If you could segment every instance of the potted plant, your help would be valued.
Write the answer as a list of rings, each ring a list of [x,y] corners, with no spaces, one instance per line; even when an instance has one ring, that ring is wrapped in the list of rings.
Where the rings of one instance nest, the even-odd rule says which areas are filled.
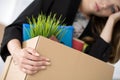
[[[25,28],[27,27],[24,28],[30,38],[32,38],[40,35],[45,37],[50,38],[52,37],[53,40],[53,36],[57,38],[59,41],[65,33],[65,29],[63,32],[63,28],[60,28],[61,24],[62,26],[62,21],[59,20],[61,20],[61,16],[60,15],[59,19],[54,18],[56,17],[56,14],[55,14],[52,16],[51,14],[47,16],[42,14],[39,14],[37,18],[36,20],[36,18],[32,16],[32,19],[28,18],[29,27],[30,29]]]
[[[36,18],[32,16],[31,20],[29,17],[28,20],[28,24],[23,24],[23,41],[28,39],[41,35],[39,36],[43,36],[49,38],[53,40],[58,41],[66,45],[67,46],[72,47],[72,41],[73,35],[72,37],[73,31],[73,27],[71,26],[65,26],[65,24],[61,24],[64,22],[62,21],[61,20],[61,15],[57,20],[56,18],[56,14],[51,15],[53,14],[51,14],[47,16],[41,13],[41,14],[38,15],[37,20]]]

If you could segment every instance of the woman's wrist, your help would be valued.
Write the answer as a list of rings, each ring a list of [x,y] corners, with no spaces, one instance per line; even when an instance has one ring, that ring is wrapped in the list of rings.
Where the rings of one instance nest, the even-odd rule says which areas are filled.
[[[109,20],[114,23],[114,26],[120,19],[120,12],[116,12],[118,13],[115,13],[109,16],[108,20]]]
[[[115,18],[109,17],[107,23],[105,23],[109,25],[109,27],[113,28],[116,22],[114,19]]]
[[[19,52],[20,52],[20,51],[22,48],[19,40],[15,39],[14,39],[10,41],[9,41],[7,46],[9,51],[11,55],[13,55]]]
[[[17,56],[19,53],[19,51],[20,53],[22,48],[16,48],[12,50],[10,51],[12,52],[10,52],[12,56]]]

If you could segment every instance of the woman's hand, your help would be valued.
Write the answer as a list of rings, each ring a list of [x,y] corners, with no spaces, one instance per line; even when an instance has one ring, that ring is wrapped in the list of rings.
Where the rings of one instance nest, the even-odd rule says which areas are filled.
[[[12,39],[14,40],[10,40],[7,45],[9,51],[13,58],[14,63],[24,72],[28,74],[32,74],[36,73],[41,70],[46,69],[47,66],[50,65],[50,60],[48,58],[44,57],[39,54],[38,53],[35,49],[29,47],[25,48],[22,48],[19,40],[17,39]]]
[[[117,12],[113,14],[110,15],[108,20],[114,21],[113,22],[115,25],[120,19],[120,11],[118,12]]]
[[[46,69],[47,66],[50,65],[50,60],[49,59],[44,57],[40,55],[33,49],[29,47],[21,49],[14,51],[18,53],[14,53],[13,56],[14,63],[19,66],[22,71],[28,74],[32,74],[36,73],[41,70]]]

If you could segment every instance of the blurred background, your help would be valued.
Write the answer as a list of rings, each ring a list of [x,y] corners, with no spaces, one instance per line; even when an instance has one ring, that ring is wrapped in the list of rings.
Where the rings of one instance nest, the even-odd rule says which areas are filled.
[[[0,0],[0,24],[5,25],[5,26],[8,25],[13,22],[24,9],[34,0]],[[118,61],[115,65],[114,63],[115,69],[113,77],[113,80],[120,80],[120,61]],[[4,67],[4,63],[1,58],[0,56],[0,75]],[[1,29],[0,31],[1,33]]]

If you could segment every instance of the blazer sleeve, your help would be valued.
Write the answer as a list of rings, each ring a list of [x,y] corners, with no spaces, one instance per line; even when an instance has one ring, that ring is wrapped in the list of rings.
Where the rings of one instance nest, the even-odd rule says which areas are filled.
[[[53,0],[34,0],[20,15],[12,24],[8,25],[5,29],[3,38],[1,46],[1,49],[0,53],[4,61],[5,61],[7,56],[10,55],[10,54],[7,48],[7,44],[10,40],[14,39],[18,39],[22,44],[22,25],[23,23],[27,23],[27,18],[25,17],[27,17],[31,18],[32,16],[37,17],[40,12],[42,11],[43,13],[47,13],[46,12]]]
[[[112,46],[108,43],[104,41],[101,37],[97,37],[99,38],[94,42],[96,43],[92,43],[94,44],[88,46],[85,51],[85,53],[86,53],[101,60],[107,62],[109,58],[112,48]]]

